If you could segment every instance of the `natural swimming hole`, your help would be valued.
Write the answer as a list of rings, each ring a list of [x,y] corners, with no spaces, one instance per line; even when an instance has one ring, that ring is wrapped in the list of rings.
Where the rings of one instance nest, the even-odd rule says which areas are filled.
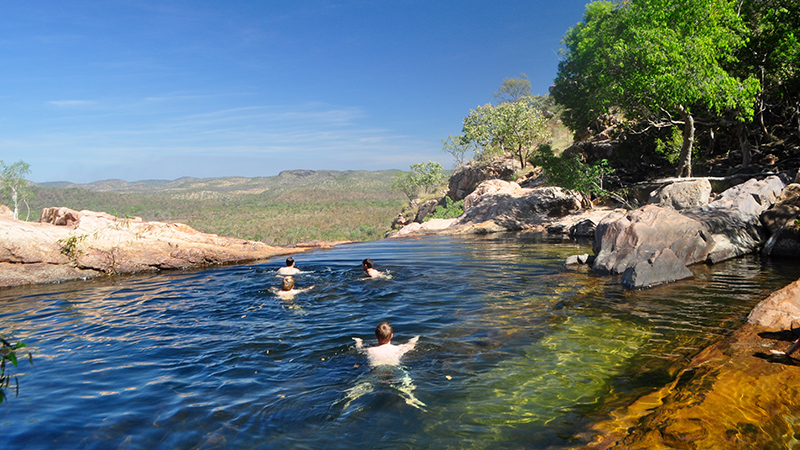
[[[776,289],[800,277],[800,266],[751,256],[710,267],[693,267],[694,279],[645,291],[627,291],[613,278],[566,270],[562,263],[568,255],[591,252],[589,244],[543,239],[533,234],[511,233],[477,237],[431,237],[360,243],[294,255],[302,273],[294,276],[297,288],[314,287],[290,300],[276,297],[282,257],[263,263],[0,290],[0,330],[26,342],[34,353],[34,366],[21,362],[17,370],[20,394],[0,406],[0,431],[5,449],[156,449],[485,448],[563,449],[581,445],[580,432],[615,408],[668,383],[680,366],[705,346],[741,325],[752,307]],[[405,356],[399,369],[372,368],[355,348],[353,336],[375,346],[374,327],[384,319],[393,325],[396,345],[420,334],[416,348]],[[366,279],[359,265],[367,256],[390,278]]]

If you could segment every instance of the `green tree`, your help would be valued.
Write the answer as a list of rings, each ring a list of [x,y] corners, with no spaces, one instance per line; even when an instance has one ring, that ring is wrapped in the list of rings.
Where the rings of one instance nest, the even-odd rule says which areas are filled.
[[[512,156],[520,162],[521,167],[524,167],[536,148],[550,139],[550,135],[547,127],[547,121],[538,109],[532,107],[530,103],[525,101],[503,102],[497,105],[486,104],[470,111],[469,115],[463,119],[462,138],[463,143],[477,149],[477,158],[483,160],[487,160],[497,156]]]
[[[758,77],[763,88],[756,101],[756,120],[764,136],[771,137],[766,127],[764,116],[769,108],[776,110],[772,114],[781,115],[785,109],[792,116],[797,114],[797,103],[800,99],[800,5],[797,0],[742,0],[741,5],[741,14],[750,29],[748,44],[737,53],[740,64],[731,64],[730,69],[743,78],[751,74]]]
[[[7,167],[1,160],[0,163],[0,192],[5,196],[10,196],[13,204],[13,215],[14,219],[18,219],[19,205],[20,201],[26,201],[27,196],[31,194],[27,181],[23,177],[30,172],[30,166],[21,160]]]
[[[745,27],[735,8],[734,2],[729,0],[631,0],[619,3],[597,2],[588,5],[583,22],[570,29],[564,39],[566,50],[557,75],[554,94],[557,100],[568,108],[571,125],[582,128],[588,125],[587,118],[619,109],[629,117],[649,120],[652,124],[665,123],[683,126],[683,144],[677,163],[679,176],[691,176],[691,159],[695,133],[695,109],[718,115],[731,111],[741,120],[752,119],[753,103],[759,88],[758,80],[752,77],[741,80],[726,71],[725,66],[735,61],[735,52],[745,44]],[[577,109],[585,109],[591,113],[573,113]]]
[[[456,170],[462,168],[467,162],[468,155],[474,154],[475,149],[471,146],[469,141],[467,141],[460,135],[457,136],[449,135],[447,140],[442,140],[443,147],[442,150],[452,155],[456,166]]]
[[[499,103],[515,102],[523,100],[532,96],[531,89],[531,85],[526,74],[522,73],[519,78],[507,78],[503,80],[503,84],[498,88],[498,92],[494,93],[494,98],[499,100]]]
[[[396,176],[391,188],[406,195],[410,201],[417,197],[420,191],[430,194],[443,183],[445,178],[441,164],[431,161],[424,163],[417,163],[410,166],[411,172],[401,173]]]

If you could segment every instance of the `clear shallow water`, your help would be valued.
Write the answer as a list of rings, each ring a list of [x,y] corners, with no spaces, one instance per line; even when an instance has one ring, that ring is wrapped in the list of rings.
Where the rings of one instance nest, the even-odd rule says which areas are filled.
[[[315,286],[289,303],[274,296],[282,259],[260,264],[24,288],[0,291],[0,333],[12,332],[35,350],[33,367],[22,361],[18,370],[21,395],[0,406],[0,431],[5,449],[89,448],[93,449],[332,448],[511,448],[562,449],[582,443],[573,436],[610,409],[664,384],[685,361],[710,342],[740,326],[750,309],[772,291],[800,277],[800,265],[749,257],[710,267],[694,267],[695,279],[645,291],[625,291],[616,279],[565,270],[561,263],[570,254],[590,252],[590,247],[569,242],[541,242],[533,235],[504,234],[478,238],[431,237],[349,245],[294,256],[304,273],[295,277],[298,288]],[[396,344],[421,334],[419,343],[397,370],[371,369],[354,347],[354,336],[374,346],[374,326],[385,319],[394,325]],[[391,272],[390,279],[365,280],[358,265],[365,256],[374,259],[378,269]]]

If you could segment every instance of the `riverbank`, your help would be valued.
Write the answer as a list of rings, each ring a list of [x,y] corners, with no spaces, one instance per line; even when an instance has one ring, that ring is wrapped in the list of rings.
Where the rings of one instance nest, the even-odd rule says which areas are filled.
[[[108,214],[89,211],[75,211],[65,208],[47,208],[43,213],[43,223],[34,223],[15,220],[7,209],[0,211],[0,288],[45,283],[55,283],[73,280],[85,280],[104,276],[178,269],[182,270],[207,266],[258,261],[278,256],[306,251],[311,248],[329,247],[337,243],[311,243],[288,247],[273,247],[260,242],[225,237],[199,232],[186,225],[142,221],[139,217],[119,218]]]

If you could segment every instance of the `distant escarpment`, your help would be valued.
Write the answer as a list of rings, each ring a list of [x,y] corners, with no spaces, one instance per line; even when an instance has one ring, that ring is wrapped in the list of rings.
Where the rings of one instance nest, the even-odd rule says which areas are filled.
[[[84,279],[116,274],[126,274],[174,269],[187,269],[222,264],[239,263],[266,259],[278,255],[301,251],[308,247],[285,248],[268,246],[264,243],[218,236],[199,232],[188,226],[176,223],[146,222],[136,217],[123,219],[108,214],[89,211],[76,211],[65,208],[45,208],[40,223],[32,223],[13,219],[9,209],[0,206],[0,287],[6,287]]]

